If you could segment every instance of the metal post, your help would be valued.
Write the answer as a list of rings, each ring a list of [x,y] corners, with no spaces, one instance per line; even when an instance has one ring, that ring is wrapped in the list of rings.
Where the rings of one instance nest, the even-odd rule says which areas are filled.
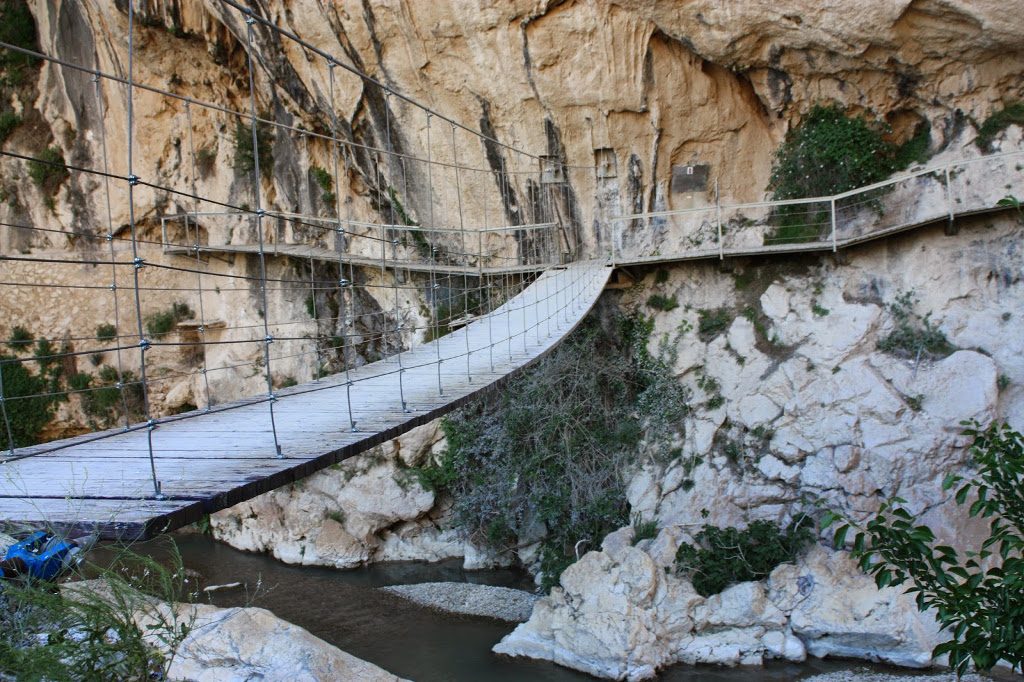
[[[951,229],[955,219],[955,210],[952,193],[951,176],[949,164],[944,169],[948,211],[948,217],[950,228]]]
[[[723,232],[721,218],[721,209],[719,187],[719,181],[716,176],[715,183],[716,222],[717,228],[718,243],[720,260],[724,260]]]
[[[831,239],[833,252],[837,252],[837,222],[836,201],[834,197],[830,199],[831,225]]]
[[[467,249],[463,211],[460,168],[458,162],[455,124],[451,123],[453,163],[456,182],[457,199],[463,266],[463,286],[464,316],[467,321],[462,330],[466,343],[466,370],[468,383],[472,383],[472,377],[470,360],[471,354],[469,335],[469,322],[470,310],[468,292],[468,274],[469,262]]]

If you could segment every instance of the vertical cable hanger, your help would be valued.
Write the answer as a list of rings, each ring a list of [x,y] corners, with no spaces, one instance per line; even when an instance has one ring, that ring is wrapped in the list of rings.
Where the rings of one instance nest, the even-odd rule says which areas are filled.
[[[202,367],[200,371],[204,384],[206,410],[209,411],[213,405],[211,398],[208,374],[205,313],[203,297],[202,263],[200,255],[199,210],[196,170],[197,170],[196,155],[194,144],[193,123],[190,103],[186,100],[185,107],[188,124],[190,157],[191,163],[191,192],[194,198],[194,216],[195,240],[193,247],[195,253],[198,305],[200,317],[200,323],[197,330],[199,335],[202,354]],[[186,228],[186,242],[187,240],[187,226]]]
[[[108,154],[105,131],[105,110],[100,85],[100,77],[98,72],[93,76],[94,92],[97,104],[97,110],[100,123],[100,138],[104,178],[104,189],[107,219],[107,232],[105,238],[108,244],[111,264],[111,279],[110,290],[112,294],[116,348],[115,352],[117,377],[116,387],[118,391],[124,414],[124,430],[130,429],[131,418],[125,388],[120,324],[116,258],[115,254],[109,170]]]
[[[282,459],[284,455],[278,437],[274,409],[276,398],[273,392],[273,388],[270,347],[274,340],[269,329],[269,315],[267,291],[266,258],[264,236],[263,219],[266,214],[261,203],[261,175],[258,128],[255,93],[253,30],[254,18],[250,9],[245,18],[247,29],[247,55],[251,125],[251,134],[254,164],[253,170],[255,217],[259,251],[261,304],[263,309],[264,351],[265,372],[268,398],[269,419],[273,437],[276,456]]]
[[[147,428],[147,447],[154,491],[154,499],[160,500],[165,499],[156,472],[153,444],[153,433],[157,427],[157,423],[152,417],[146,369],[146,353],[151,344],[144,334],[139,283],[140,271],[145,264],[139,255],[134,203],[134,187],[140,183],[140,178],[134,174],[133,159],[134,118],[133,102],[134,82],[134,2],[129,1],[128,6],[128,71],[126,84],[127,96],[127,142],[128,204],[133,260],[133,284],[140,355],[140,378],[143,402],[143,410]]]

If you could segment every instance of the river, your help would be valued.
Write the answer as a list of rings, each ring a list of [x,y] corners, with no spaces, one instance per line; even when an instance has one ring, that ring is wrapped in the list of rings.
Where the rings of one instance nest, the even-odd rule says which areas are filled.
[[[343,650],[415,682],[511,681],[568,682],[595,679],[553,664],[496,656],[489,651],[514,625],[495,620],[438,613],[375,589],[382,586],[437,581],[460,581],[525,588],[533,585],[519,572],[509,570],[463,571],[458,560],[434,564],[411,562],[383,564],[351,570],[286,565],[267,555],[242,552],[202,535],[184,535],[176,538],[185,566],[199,573],[202,586],[241,582],[244,587],[209,592],[209,599],[217,606],[260,606]],[[889,668],[856,662],[812,660],[802,664],[773,663],[760,668],[726,668],[710,666],[673,666],[658,678],[666,682],[739,682],[798,680],[818,673],[842,670],[864,670],[896,672]]]

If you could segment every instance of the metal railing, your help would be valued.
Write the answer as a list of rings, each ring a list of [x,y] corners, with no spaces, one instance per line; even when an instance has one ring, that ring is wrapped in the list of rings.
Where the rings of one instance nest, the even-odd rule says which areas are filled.
[[[712,205],[702,207],[622,215],[610,219],[609,239],[602,249],[612,263],[644,263],[782,252],[834,250],[939,220],[953,220],[956,216],[991,210],[1008,194],[1024,195],[1024,149],[931,165],[873,184],[831,196],[800,199]]]

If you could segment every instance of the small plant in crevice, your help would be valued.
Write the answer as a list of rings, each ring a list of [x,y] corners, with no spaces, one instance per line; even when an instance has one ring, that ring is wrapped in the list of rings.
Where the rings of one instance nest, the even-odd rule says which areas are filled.
[[[713,309],[702,309],[698,310],[698,332],[701,339],[706,342],[711,340],[728,329],[735,316],[729,308],[723,307]]]
[[[336,195],[333,189],[333,179],[329,172],[320,166],[314,165],[309,168],[310,175],[320,188],[321,192],[321,200],[327,207],[334,207],[336,204]]]
[[[237,171],[243,174],[253,174],[258,160],[261,175],[265,180],[272,176],[274,163],[273,148],[275,137],[274,128],[269,122],[259,121],[256,125],[256,145],[255,150],[251,124],[237,123],[234,136],[235,150],[234,164]],[[263,119],[268,118],[264,114]]]
[[[999,134],[1011,125],[1024,126],[1024,102],[1016,101],[1006,105],[1001,109],[992,113],[979,127],[975,143],[980,149],[986,152],[993,152],[992,143]]]
[[[667,312],[675,309],[679,307],[678,302],[675,297],[663,295],[664,294],[653,294],[646,301],[647,306],[660,311]]]
[[[657,535],[660,529],[656,518],[645,520],[640,512],[636,512],[632,518],[632,526],[633,532],[631,544],[635,546],[641,541],[649,539],[654,539]]]
[[[28,3],[24,0],[8,0],[0,5],[0,41],[33,51],[39,51],[37,27]],[[0,86],[19,87],[24,83],[29,70],[41,62],[39,58],[11,50],[0,50]]]
[[[96,337],[98,341],[105,342],[114,341],[117,337],[117,328],[112,324],[108,323],[104,323],[97,326],[96,331]]]
[[[732,584],[765,578],[780,564],[794,561],[802,550],[814,540],[813,523],[808,516],[799,513],[785,529],[781,529],[776,523],[762,520],[751,522],[744,531],[733,527],[721,528],[705,524],[702,529],[694,538],[695,544],[681,544],[677,551],[675,564],[677,573],[689,578],[698,594],[706,597],[719,593]]]
[[[877,343],[877,349],[898,357],[915,359],[919,358],[940,359],[948,356],[957,350],[956,346],[949,342],[945,335],[930,319],[931,313],[921,316],[914,311],[918,301],[911,290],[897,296],[889,308],[894,324],[893,330]]]
[[[819,317],[826,316],[830,314],[830,310],[821,306],[816,300],[812,300],[811,310],[814,316]]]
[[[48,198],[52,198],[60,186],[70,175],[66,167],[62,151],[59,147],[51,146],[40,152],[38,158],[28,161],[29,175],[33,182]]]
[[[32,345],[35,340],[33,334],[24,327],[19,325],[16,325],[12,327],[7,343],[10,348],[16,352],[19,352],[28,348]]]
[[[171,332],[176,327],[177,323],[194,317],[194,313],[187,304],[180,302],[175,302],[169,309],[152,314],[146,317],[145,322],[145,327],[148,334],[155,338],[160,338]]]
[[[12,111],[6,110],[0,111],[0,145],[2,145],[18,126],[22,123],[22,119]]]

